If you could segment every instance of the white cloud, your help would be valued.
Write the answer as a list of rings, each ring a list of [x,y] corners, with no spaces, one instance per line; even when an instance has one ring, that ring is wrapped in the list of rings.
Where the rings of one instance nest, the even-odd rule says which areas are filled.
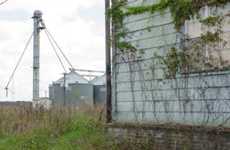
[[[0,100],[30,100],[32,95],[32,45],[28,50],[22,63],[14,79],[14,81],[10,87],[11,93],[9,98],[5,98],[3,89],[14,66],[29,36],[32,32],[33,23],[31,18],[34,10],[38,9],[43,11],[43,17],[49,29],[53,34],[58,42],[61,46],[74,65],[76,67],[88,69],[95,69],[104,70],[104,11],[103,9],[104,5],[102,0],[67,0],[63,1],[51,0],[9,0],[8,2],[0,7],[0,66]],[[50,46],[46,37],[42,33],[41,40],[41,94],[43,97],[48,88],[48,85],[61,76],[62,71],[58,62]],[[12,94],[13,91],[16,94]]]

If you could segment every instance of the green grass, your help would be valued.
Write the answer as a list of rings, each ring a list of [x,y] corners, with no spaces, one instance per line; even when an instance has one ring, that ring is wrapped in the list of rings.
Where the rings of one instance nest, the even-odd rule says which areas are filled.
[[[39,109],[34,109],[30,107],[0,107],[0,150],[153,150],[153,144],[149,143],[147,138],[142,141],[133,139],[130,137],[125,137],[115,140],[115,137],[109,136],[105,129],[103,122],[104,117],[102,109],[89,108],[85,107],[81,107],[81,110],[77,109],[73,107],[53,107],[49,110]]]
[[[61,110],[61,113],[56,112],[57,110],[47,112],[43,111],[35,115],[30,115],[26,118],[17,118],[18,112],[13,109],[8,110],[9,113],[0,114],[0,117],[6,119],[9,114],[13,116],[14,119],[1,120],[0,123],[1,130],[0,141],[0,150],[104,150],[119,149],[112,142],[111,137],[108,137],[103,127],[102,123],[98,121],[97,113],[87,113],[71,111],[72,112]],[[10,124],[8,129],[6,124]],[[5,130],[1,128],[5,126]],[[26,128],[22,128],[25,126],[26,124]],[[32,122],[35,121],[36,123]]]
[[[99,150],[108,149],[113,149],[111,144],[107,140],[108,138],[101,124],[94,119],[86,115],[78,115],[64,132],[58,135],[53,134],[51,130],[43,128],[41,129],[35,129],[26,133],[14,135],[2,136],[0,139],[0,150],[80,150],[101,149]]]

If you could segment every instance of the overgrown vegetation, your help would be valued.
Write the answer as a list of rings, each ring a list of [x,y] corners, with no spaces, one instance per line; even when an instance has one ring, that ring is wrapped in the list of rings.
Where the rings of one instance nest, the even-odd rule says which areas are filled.
[[[117,48],[122,52],[135,54],[138,50],[135,46],[125,40],[127,36],[128,30],[124,26],[124,18],[128,16],[141,14],[146,13],[159,13],[164,14],[164,12],[168,10],[170,11],[175,28],[179,32],[181,32],[181,27],[184,26],[186,20],[197,19],[207,30],[201,34],[200,38],[192,41],[188,41],[190,37],[186,36],[180,44],[186,46],[182,48],[177,46],[170,47],[166,56],[156,56],[160,61],[160,63],[166,66],[165,72],[166,78],[174,78],[179,71],[183,73],[187,73],[195,71],[200,71],[207,70],[228,68],[227,64],[223,61],[222,57],[218,51],[220,45],[225,46],[226,42],[222,37],[223,36],[223,32],[222,28],[224,20],[224,16],[218,14],[204,18],[200,14],[200,9],[205,6],[213,7],[214,8],[221,7],[230,2],[230,0],[201,0],[203,1],[195,0],[160,0],[158,3],[150,5],[144,5],[133,7],[127,6],[126,0],[121,0],[114,3],[109,12],[116,30],[113,39]],[[215,51],[218,56],[214,56],[211,51]],[[185,44],[189,42],[193,44]],[[203,55],[206,53],[209,55]]]
[[[117,145],[113,142],[112,137],[110,138],[105,132],[102,119],[100,122],[100,113],[99,109],[85,108],[82,110],[77,109],[68,107],[69,108],[61,108],[56,107],[49,110],[44,110],[42,109],[36,110],[29,107],[5,107],[0,109],[0,150],[89,150],[118,149]]]
[[[104,123],[104,115],[101,108],[93,108],[84,106],[79,109],[72,107],[54,107],[49,110],[41,109],[34,109],[30,107],[0,107],[0,150],[128,150],[126,149],[135,150],[144,149],[148,150],[152,149],[152,145],[146,141],[150,139],[145,139],[141,142],[135,141],[135,138],[131,137],[122,138],[122,139],[115,137],[112,133],[107,132],[106,127]]]
[[[203,1],[197,0],[160,0],[159,3],[150,5],[131,7],[126,6],[126,0],[121,0],[114,3],[112,8],[109,10],[109,14],[110,14],[114,22],[115,23],[120,25],[121,26],[123,22],[124,17],[132,15],[142,14],[147,12],[151,13],[162,12],[168,9],[170,10],[175,26],[175,28],[179,30],[186,20],[189,20],[195,17],[199,17],[199,12],[202,7],[206,5],[209,6],[222,6],[229,2],[230,2],[230,0],[201,0]]]

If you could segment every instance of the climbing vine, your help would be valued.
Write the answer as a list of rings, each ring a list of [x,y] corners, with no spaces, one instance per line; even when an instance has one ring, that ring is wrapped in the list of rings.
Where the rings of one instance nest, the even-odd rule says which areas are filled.
[[[174,112],[174,109],[169,107],[174,104],[179,107],[176,113],[184,114],[183,119],[187,118],[188,113],[193,113],[197,110],[193,106],[198,104],[201,106],[200,110],[205,116],[199,120],[201,124],[206,124],[211,121],[215,122],[224,110],[221,110],[224,104],[217,104],[212,102],[206,97],[208,89],[214,85],[213,81],[220,82],[213,79],[212,83],[209,82],[211,75],[210,70],[217,71],[224,69],[229,68],[229,64],[222,58],[221,51],[225,48],[226,42],[223,34],[223,26],[226,22],[226,16],[213,11],[211,16],[202,16],[200,11],[204,6],[208,6],[214,9],[224,6],[229,0],[161,0],[156,4],[130,7],[125,0],[118,0],[108,12],[112,19],[113,23],[116,27],[114,34],[115,44],[119,58],[122,62],[122,69],[117,69],[119,73],[123,73],[126,75],[128,71],[129,89],[124,89],[123,92],[130,92],[130,99],[132,99],[134,116],[136,120],[140,120],[140,113],[144,119],[150,100],[152,101],[152,108],[155,119],[161,121],[159,112],[164,111],[169,121],[174,119],[170,111]],[[161,33],[162,39],[160,46],[152,48],[155,54],[153,57],[145,48],[138,49],[138,46],[134,46],[133,42],[128,42],[130,31],[126,27],[126,19],[133,15],[139,15],[145,13],[151,14],[158,13],[162,15],[169,11],[172,17],[172,22],[170,22],[170,30],[172,23],[179,37],[173,44],[171,42],[167,43],[166,35],[172,37],[166,33]],[[195,38],[183,34],[183,27],[190,19],[201,26],[200,36]],[[219,88],[216,94],[212,101],[221,99]],[[151,32],[152,27],[146,27],[143,33]],[[141,110],[137,98],[141,98],[143,104]],[[162,110],[159,110],[159,103],[163,103]],[[143,60],[138,54],[146,55]],[[146,49],[150,49],[152,45],[148,45]],[[167,78],[161,77],[163,72]],[[161,92],[164,90],[170,90],[170,92]],[[139,45],[136,39],[134,44]],[[163,30],[164,28],[159,27],[159,30]],[[129,66],[127,70],[122,70],[126,69],[126,65]],[[172,100],[178,101],[175,104]],[[141,94],[136,97],[136,93]],[[193,98],[197,102],[192,102]],[[123,80],[121,83],[125,83]]]
[[[113,19],[116,24],[120,24],[120,26],[123,22],[123,18],[127,16],[141,14],[148,12],[150,13],[163,12],[167,9],[169,8],[170,11],[175,25],[175,28],[179,30],[186,20],[189,20],[195,17],[199,17],[199,12],[202,7],[206,5],[209,6],[222,6],[226,4],[228,2],[230,2],[230,0],[201,0],[203,1],[197,0],[160,0],[160,2],[159,3],[145,6],[127,7],[126,5],[128,0],[119,0],[121,1],[117,1],[109,11],[109,13]]]
[[[224,18],[221,16],[210,16],[210,17],[200,20],[200,22],[206,31],[202,33],[200,37],[192,40],[189,37],[183,41],[182,42],[184,43],[182,48],[178,48],[172,47],[172,48],[168,50],[168,52],[166,56],[158,56],[160,63],[167,67],[165,73],[167,78],[175,78],[177,72],[186,73],[196,72],[200,72],[208,70],[221,69],[228,67],[229,67],[229,63],[223,61],[221,53],[220,55],[220,46],[221,48],[225,47],[225,46],[227,42],[222,38],[223,32],[223,28],[222,30]],[[218,54],[213,54],[215,52]]]
[[[109,11],[111,17],[118,30],[115,35],[116,43],[117,48],[122,52],[136,52],[137,48],[130,43],[124,40],[129,30],[123,27],[123,22],[124,18],[128,16],[141,14],[146,13],[154,13],[158,12],[162,13],[168,9],[170,10],[175,28],[178,32],[184,24],[186,20],[198,19],[200,23],[208,29],[207,31],[201,34],[200,38],[196,42],[192,44],[187,44],[191,47],[185,47],[179,50],[175,47],[170,48],[165,58],[158,55],[158,59],[165,65],[167,70],[165,74],[169,77],[174,77],[178,71],[187,72],[191,69],[198,71],[206,68],[201,65],[199,65],[203,63],[207,66],[212,67],[216,67],[213,62],[218,61],[213,56],[209,55],[209,61],[204,62],[202,59],[208,59],[204,56],[204,47],[208,45],[211,47],[216,47],[220,43],[226,43],[222,37],[223,32],[222,29],[222,25],[224,20],[224,16],[210,16],[202,20],[199,13],[201,8],[205,6],[215,7],[219,7],[223,6],[228,2],[230,2],[230,0],[175,0],[160,0],[159,3],[150,5],[131,7],[127,6],[127,0],[121,0],[117,1]],[[222,59],[219,57],[219,59],[222,65],[223,65]],[[191,62],[193,60],[195,64]]]
[[[111,9],[108,10],[108,14],[112,17],[113,22],[120,31],[116,34],[118,38],[125,37],[125,33],[126,29],[123,29],[123,23],[124,17],[126,17],[132,15],[142,14],[147,12],[151,13],[162,12],[169,8],[170,11],[172,16],[175,27],[178,31],[180,30],[181,26],[183,26],[186,20],[189,20],[195,17],[199,17],[199,12],[201,8],[205,5],[210,6],[222,6],[228,2],[230,2],[230,0],[201,0],[203,1],[197,0],[160,0],[160,2],[159,3],[145,6],[129,7],[125,4],[127,4],[127,0],[121,0],[114,2]],[[206,20],[203,20],[203,23],[209,23],[209,25],[213,25],[220,18],[216,17],[211,17]]]
[[[177,49],[174,47],[172,47],[168,52],[166,56],[165,57],[157,55],[158,54],[155,54],[155,58],[159,59],[160,64],[164,65],[165,66],[166,66],[165,70],[165,74],[166,78],[175,78],[175,76],[179,69],[181,65],[180,62],[183,62],[180,60],[184,55],[181,54],[183,53],[179,53]]]

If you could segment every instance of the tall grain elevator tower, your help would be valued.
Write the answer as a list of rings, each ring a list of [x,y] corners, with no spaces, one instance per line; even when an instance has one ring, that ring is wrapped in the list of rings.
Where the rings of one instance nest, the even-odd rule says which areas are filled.
[[[32,17],[34,21],[33,41],[33,101],[35,101],[39,99],[39,90],[40,86],[39,86],[40,68],[40,31],[46,28],[45,27],[45,26],[42,19],[42,12],[38,10],[37,9],[34,13],[33,17]]]

